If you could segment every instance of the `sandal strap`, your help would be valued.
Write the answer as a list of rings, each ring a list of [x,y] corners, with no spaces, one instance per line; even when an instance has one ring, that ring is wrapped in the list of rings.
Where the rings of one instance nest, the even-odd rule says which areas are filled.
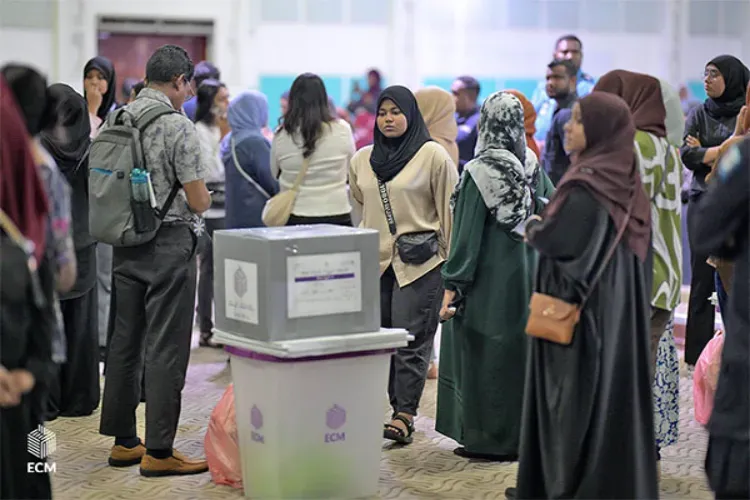
[[[391,424],[384,424],[384,426],[387,430],[391,430],[398,433],[401,436],[405,438],[409,435],[402,429],[398,427]]]
[[[409,436],[413,434],[414,430],[413,422],[406,418],[406,417],[397,414],[393,418],[393,420],[396,420],[401,422],[404,423],[407,428],[407,432],[406,436]]]

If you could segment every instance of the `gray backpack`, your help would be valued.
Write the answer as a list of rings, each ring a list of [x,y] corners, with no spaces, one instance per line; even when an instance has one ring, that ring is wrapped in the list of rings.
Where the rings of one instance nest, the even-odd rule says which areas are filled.
[[[131,187],[131,172],[136,169],[148,171],[141,140],[144,130],[161,116],[178,112],[166,104],[160,104],[146,109],[140,116],[135,117],[125,107],[110,113],[105,126],[91,144],[88,161],[89,179],[89,219],[90,233],[97,241],[117,247],[128,247],[141,245],[153,239],[180,188],[179,182],[175,183],[163,207],[159,210],[153,208],[150,203],[135,200]]]

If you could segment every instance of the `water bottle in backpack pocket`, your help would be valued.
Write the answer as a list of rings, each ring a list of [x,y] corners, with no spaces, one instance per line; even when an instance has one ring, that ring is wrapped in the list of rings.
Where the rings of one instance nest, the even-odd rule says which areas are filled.
[[[130,176],[131,198],[131,205],[133,216],[133,228],[136,233],[140,234],[152,232],[157,229],[157,222],[156,213],[153,208],[151,202],[148,173],[144,170],[137,168],[131,171]]]

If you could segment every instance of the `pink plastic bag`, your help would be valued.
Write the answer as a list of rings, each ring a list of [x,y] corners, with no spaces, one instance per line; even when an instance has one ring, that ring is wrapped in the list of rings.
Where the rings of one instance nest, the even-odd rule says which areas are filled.
[[[695,415],[696,421],[703,425],[707,425],[711,416],[721,363],[721,358],[724,341],[724,337],[723,332],[719,331],[715,335],[708,343],[702,352],[696,364],[693,379],[694,386],[693,388]]]
[[[216,484],[227,485],[240,489],[242,488],[242,471],[238,440],[235,410],[233,384],[230,384],[212,413],[204,443],[205,453],[212,479]]]

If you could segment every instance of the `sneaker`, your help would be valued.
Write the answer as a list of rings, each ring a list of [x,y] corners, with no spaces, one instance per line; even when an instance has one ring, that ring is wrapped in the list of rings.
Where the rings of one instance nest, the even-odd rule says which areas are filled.
[[[109,465],[113,467],[127,467],[141,463],[142,460],[146,453],[146,448],[141,441],[135,448],[129,448],[119,445],[114,445],[111,450],[110,456],[108,460]]]
[[[204,473],[208,471],[208,463],[204,460],[192,460],[173,449],[173,456],[163,459],[158,459],[146,454],[141,462],[140,470],[140,474],[145,477],[159,477],[181,475],[188,475]]]

